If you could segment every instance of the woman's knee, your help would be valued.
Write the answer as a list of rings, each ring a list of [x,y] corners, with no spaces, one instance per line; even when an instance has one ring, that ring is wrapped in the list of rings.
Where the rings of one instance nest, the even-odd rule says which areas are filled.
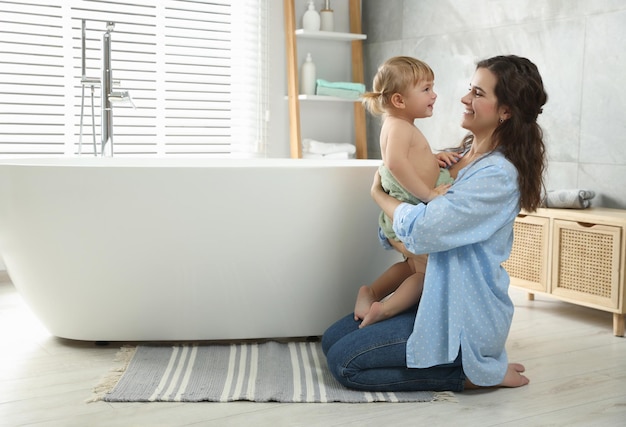
[[[321,339],[321,344],[323,353],[327,356],[330,349],[335,342],[335,340],[333,336],[327,331],[323,335]]]
[[[326,355],[332,346],[337,342],[346,336],[358,329],[358,322],[354,321],[354,314],[350,314],[338,320],[325,331],[321,339],[322,349]]]
[[[326,355],[327,363],[329,370],[335,379],[341,384],[346,387],[350,387],[352,386],[348,378],[348,371],[346,368],[345,351],[339,344],[330,348]]]

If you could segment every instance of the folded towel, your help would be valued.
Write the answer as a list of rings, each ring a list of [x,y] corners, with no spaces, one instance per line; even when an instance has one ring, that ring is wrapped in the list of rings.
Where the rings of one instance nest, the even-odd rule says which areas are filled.
[[[316,79],[316,95],[341,97],[345,99],[356,100],[360,98],[361,94],[365,92],[365,85],[360,83],[344,82],[331,82],[321,79]]]
[[[345,82],[330,82],[323,79],[317,79],[316,81],[317,87],[329,88],[346,90],[359,92],[360,93],[365,93],[365,85],[361,83]]]
[[[324,155],[336,153],[340,153],[344,152],[352,155],[356,153],[356,148],[353,144],[345,143],[336,143],[322,142],[306,138],[308,139],[303,139],[303,151],[314,154],[319,154]]]
[[[361,97],[361,92],[350,90],[334,88],[322,87],[317,86],[316,91],[316,95],[325,96],[330,96],[352,100],[357,100]]]
[[[582,209],[587,208],[591,205],[591,201],[595,196],[595,192],[591,190],[573,189],[563,189],[559,190],[554,190],[548,191],[544,199],[543,204],[545,207],[552,208],[565,208]]]

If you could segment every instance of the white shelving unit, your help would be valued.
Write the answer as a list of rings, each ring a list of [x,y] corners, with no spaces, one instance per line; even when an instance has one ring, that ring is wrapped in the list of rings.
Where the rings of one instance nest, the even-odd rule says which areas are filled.
[[[318,101],[327,102],[329,101],[346,102],[352,103],[356,101],[350,99],[331,96],[321,95],[308,95],[301,94],[297,97],[301,101]]]
[[[310,31],[302,29],[297,29],[299,30],[295,30],[295,35],[298,37],[315,39],[326,40],[346,41],[365,40],[367,35],[362,34],[358,34],[329,31]]]
[[[343,0],[349,2],[349,32],[335,31],[309,31],[296,28],[296,15],[295,0],[284,0],[286,53],[287,59],[287,98],[289,105],[290,143],[290,153],[292,158],[302,158],[302,151],[301,120],[305,119],[309,122],[314,119],[310,117],[302,118],[300,102],[313,102],[317,105],[324,102],[340,103],[340,102],[353,104],[354,142],[356,149],[356,157],[360,159],[367,159],[367,149],[365,111],[361,101],[330,96],[310,95],[300,95],[299,90],[299,74],[298,43],[307,40],[314,42],[326,43],[343,42],[351,43],[350,50],[351,64],[351,82],[364,83],[362,42],[367,36],[361,33],[361,0]],[[333,58],[325,60],[332,62]]]

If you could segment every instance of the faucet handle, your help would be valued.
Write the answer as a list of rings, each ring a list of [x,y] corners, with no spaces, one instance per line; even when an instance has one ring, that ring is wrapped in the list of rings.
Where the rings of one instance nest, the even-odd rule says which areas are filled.
[[[84,86],[100,86],[101,82],[102,81],[98,78],[93,78],[84,76],[81,80],[81,84]]]
[[[111,92],[108,97],[109,101],[116,104],[129,104],[132,108],[136,109],[137,108],[132,99],[129,92],[126,90],[121,91]]]

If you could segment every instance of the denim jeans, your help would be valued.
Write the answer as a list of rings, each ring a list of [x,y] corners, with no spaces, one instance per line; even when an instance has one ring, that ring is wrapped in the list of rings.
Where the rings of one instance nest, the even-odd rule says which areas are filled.
[[[353,314],[348,315],[329,327],[322,337],[322,347],[327,359],[329,368],[335,378],[343,385],[349,388],[368,391],[460,391],[464,389],[465,377],[461,364],[461,351],[453,363],[427,368],[414,369],[406,367],[406,343],[413,329],[416,307],[387,320],[369,325],[361,329],[357,328],[360,322],[355,321]]]

